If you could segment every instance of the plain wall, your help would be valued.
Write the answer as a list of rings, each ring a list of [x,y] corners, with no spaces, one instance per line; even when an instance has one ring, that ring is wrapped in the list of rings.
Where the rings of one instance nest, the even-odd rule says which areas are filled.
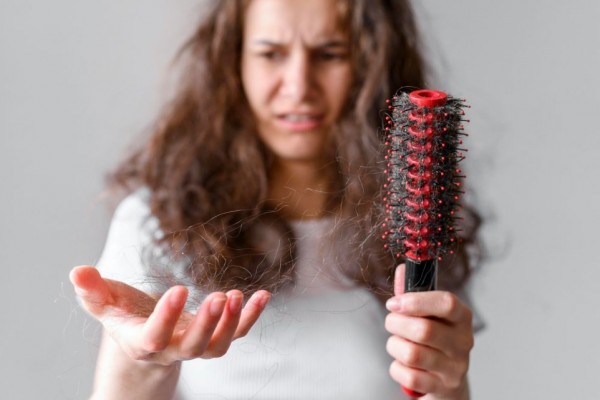
[[[490,259],[475,276],[470,288],[476,307],[487,327],[477,335],[470,374],[474,399],[599,399],[600,350],[595,338],[600,334],[598,281],[600,274],[595,255],[600,217],[600,141],[599,122],[600,64],[600,2],[590,0],[558,1],[507,0],[503,1],[419,0],[419,13],[437,76],[431,83],[471,103],[467,170],[470,185],[477,193],[475,200],[487,218],[483,230]],[[2,256],[0,346],[0,397],[14,399],[83,399],[90,392],[99,328],[76,304],[67,274],[73,265],[95,263],[101,251],[110,215],[100,200],[104,174],[124,153],[128,145],[147,127],[167,91],[166,72],[177,47],[191,30],[199,7],[198,1],[174,2],[165,0],[113,2],[82,0],[0,0],[0,252]]]

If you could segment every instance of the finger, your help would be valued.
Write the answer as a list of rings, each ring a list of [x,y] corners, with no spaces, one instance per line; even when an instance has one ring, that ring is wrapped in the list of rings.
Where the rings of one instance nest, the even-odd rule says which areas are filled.
[[[222,315],[227,299],[226,294],[218,292],[210,295],[204,300],[197,313],[186,329],[182,337],[180,345],[180,355],[182,359],[194,359],[202,356],[210,342],[212,336]]]
[[[391,338],[387,345],[388,353],[395,359],[394,364],[390,368],[390,373],[394,379],[407,388],[417,392],[433,393],[437,392],[454,393],[460,392],[464,387],[468,365],[468,359],[461,363],[457,363],[441,354],[437,354],[434,350],[408,342]],[[410,351],[417,356],[407,355]],[[426,388],[428,382],[430,387]]]
[[[445,354],[435,349],[409,341],[397,336],[391,336],[386,343],[386,349],[389,355],[405,366],[422,370],[437,372],[437,373],[452,372],[449,361]]]
[[[472,313],[468,306],[455,295],[446,291],[431,291],[427,292],[422,292],[406,293],[391,299],[386,304],[391,311],[418,317],[431,317],[446,321],[450,323],[470,322],[472,318]]]
[[[80,297],[88,311],[97,317],[101,315],[105,306],[113,303],[113,298],[109,287],[106,281],[100,275],[96,268],[89,266],[79,266],[72,269],[69,275],[70,280],[74,286],[76,294]]]
[[[180,286],[176,286],[169,289],[161,298],[156,305],[154,310],[145,323],[142,330],[142,348],[149,353],[154,353],[164,350],[170,342],[172,337],[175,326],[180,317],[186,302],[187,294],[187,288]]]
[[[397,297],[398,296],[404,293],[405,283],[405,269],[406,267],[404,263],[398,266],[395,271],[394,286],[394,293]]]
[[[410,341],[436,349],[445,353],[455,353],[460,350],[461,351],[468,350],[463,348],[459,344],[461,336],[463,332],[449,326],[439,321],[425,318],[415,317],[395,313],[391,313],[386,316],[385,325],[386,330],[393,335],[397,336]]]
[[[262,290],[253,294],[253,295],[246,304],[241,315],[239,324],[234,335],[235,339],[246,335],[257,320],[269,301],[271,296],[269,292]]]
[[[391,377],[405,388],[414,392],[425,393],[432,393],[439,385],[439,379],[433,374],[427,371],[422,370],[406,366],[395,360],[390,366],[389,373]]]
[[[210,357],[219,357],[224,355],[229,348],[232,341],[240,319],[243,299],[243,294],[238,290],[232,290],[227,293],[227,301],[223,313],[214,333],[210,343],[205,354]]]

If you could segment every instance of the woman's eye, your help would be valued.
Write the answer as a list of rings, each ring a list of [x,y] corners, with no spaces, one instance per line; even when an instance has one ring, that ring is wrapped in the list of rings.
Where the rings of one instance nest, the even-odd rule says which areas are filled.
[[[344,60],[347,58],[347,54],[344,52],[322,52],[318,54],[318,59],[322,61],[331,61]]]
[[[273,61],[279,60],[283,58],[283,54],[281,52],[272,50],[273,51],[264,51],[259,53],[258,55],[262,58]]]

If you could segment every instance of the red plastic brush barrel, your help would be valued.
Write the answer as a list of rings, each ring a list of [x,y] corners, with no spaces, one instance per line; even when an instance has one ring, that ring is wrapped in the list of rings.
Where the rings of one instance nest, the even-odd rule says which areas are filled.
[[[408,148],[413,151],[412,156],[407,156],[408,168],[406,175],[405,185],[408,196],[404,201],[410,205],[404,212],[404,217],[407,222],[404,230],[407,235],[404,244],[407,250],[406,254],[407,260],[411,265],[407,265],[407,271],[414,271],[416,275],[405,280],[406,284],[406,291],[418,291],[431,290],[435,288],[435,276],[427,279],[432,273],[435,275],[435,263],[423,263],[432,259],[432,248],[435,244],[432,238],[434,232],[423,227],[424,216],[428,216],[421,204],[426,200],[430,200],[432,179],[434,178],[433,167],[434,153],[434,136],[440,134],[435,127],[439,117],[432,112],[432,108],[444,105],[447,100],[447,96],[444,92],[431,90],[417,90],[410,93],[408,100],[418,108],[409,112],[408,119],[411,123],[408,129],[409,138],[407,142]],[[427,274],[421,274],[418,267],[422,264]]]
[[[414,198],[405,200],[411,204],[417,205],[405,213],[406,220],[414,222],[413,227],[405,227],[405,231],[411,237],[404,242],[408,250],[406,254],[405,287],[405,292],[411,292],[435,290],[437,285],[437,262],[429,256],[429,247],[433,245],[431,241],[431,233],[427,229],[419,228],[423,219],[419,214],[422,209],[423,200],[427,197],[432,175],[431,156],[427,156],[433,147],[433,135],[437,134],[433,125],[435,121],[435,115],[426,109],[446,104],[447,96],[444,92],[429,90],[418,90],[410,93],[409,101],[420,108],[409,114],[409,120],[415,123],[408,131],[410,135],[414,137],[415,141],[408,144],[414,149],[418,149],[421,156],[416,160],[409,160],[410,167],[407,175],[406,188],[409,193],[413,194]],[[424,394],[402,387],[405,393],[414,398],[421,398]],[[421,190],[412,190],[418,186]]]
[[[420,107],[427,107],[429,108],[444,105],[447,101],[448,96],[445,92],[425,89],[421,90],[416,90],[410,93],[409,98],[410,102]]]

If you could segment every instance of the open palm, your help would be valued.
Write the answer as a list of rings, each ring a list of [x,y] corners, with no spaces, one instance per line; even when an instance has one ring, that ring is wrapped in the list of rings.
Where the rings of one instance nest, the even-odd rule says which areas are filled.
[[[107,332],[132,359],[149,361],[163,365],[170,365],[178,361],[191,359],[220,357],[226,353],[232,341],[247,334],[260,315],[271,296],[267,291],[257,291],[242,309],[244,295],[238,290],[232,290],[226,293],[216,292],[209,294],[199,307],[196,314],[185,312],[184,308],[188,293],[186,288],[181,286],[173,286],[158,299],[122,282],[102,278],[97,270],[90,266],[81,266],[73,269],[70,274],[70,278],[85,309],[102,324]]]

